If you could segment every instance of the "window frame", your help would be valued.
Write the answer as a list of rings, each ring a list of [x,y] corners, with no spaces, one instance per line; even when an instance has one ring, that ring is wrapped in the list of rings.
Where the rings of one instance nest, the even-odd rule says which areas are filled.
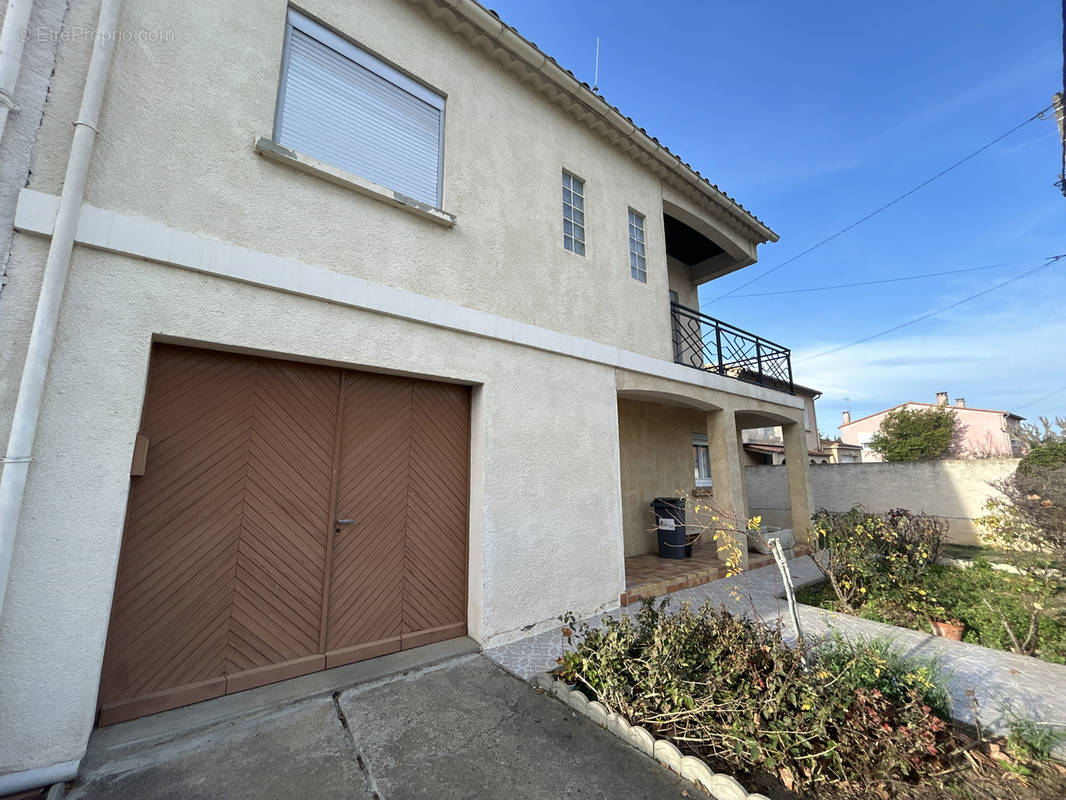
[[[701,434],[691,434],[694,462],[694,478],[696,488],[711,488],[713,485],[713,476],[711,471],[709,441],[708,436]],[[700,477],[700,469],[699,448],[705,448],[707,455],[706,463],[707,469],[707,477]]]
[[[630,206],[627,210],[627,228],[630,264],[630,274],[632,278],[647,285],[647,235],[646,216]],[[634,239],[633,232],[634,226],[634,217],[639,221],[639,227],[640,239],[636,242],[645,252],[639,253],[634,251]],[[634,259],[639,259],[643,261],[643,268],[634,263]]]
[[[436,209],[443,210],[445,143],[445,130],[447,93],[415,77],[351,38],[289,5],[287,9],[273,121],[272,140],[278,144],[285,103],[285,93],[290,57],[290,43],[292,30],[297,29],[323,46],[366,69],[381,79],[435,108],[439,111]],[[355,175],[341,166],[327,162],[323,162],[336,169]],[[366,176],[356,175],[362,179],[376,183]],[[385,186],[389,191],[398,192],[394,187]],[[413,202],[422,202],[412,197]]]
[[[588,250],[587,231],[586,180],[563,167],[561,183],[563,210],[563,224],[562,229],[564,250],[585,258]],[[568,203],[565,196],[565,191],[570,191],[572,195],[576,194],[581,200],[581,209],[574,206],[572,202]],[[571,226],[579,226],[581,233],[580,241],[573,233],[567,235],[566,228],[566,222],[570,222]],[[582,217],[582,223],[577,223],[573,218],[567,219],[567,206],[573,211],[580,213]],[[574,180],[581,184],[581,193],[575,193],[573,185]],[[567,238],[575,243],[575,247],[568,246]],[[570,178],[570,186],[566,184],[566,178]],[[580,244],[580,253],[576,248],[576,244]]]

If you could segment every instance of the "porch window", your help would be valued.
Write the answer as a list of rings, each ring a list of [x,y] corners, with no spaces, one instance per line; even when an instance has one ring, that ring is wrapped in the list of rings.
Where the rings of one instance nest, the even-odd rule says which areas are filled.
[[[694,475],[696,487],[712,487],[711,476],[708,439],[706,435],[694,434],[692,438],[694,461]]]

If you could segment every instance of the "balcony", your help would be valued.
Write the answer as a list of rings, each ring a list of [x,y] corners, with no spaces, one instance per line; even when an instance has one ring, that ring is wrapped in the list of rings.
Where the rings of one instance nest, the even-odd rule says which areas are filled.
[[[676,363],[758,385],[794,394],[790,350],[782,346],[689,308],[675,303],[671,303],[673,327],[674,359]]]

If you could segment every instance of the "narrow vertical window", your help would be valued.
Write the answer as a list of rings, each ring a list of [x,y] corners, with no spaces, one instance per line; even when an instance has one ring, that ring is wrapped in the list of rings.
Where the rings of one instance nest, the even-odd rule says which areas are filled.
[[[637,212],[630,209],[628,215],[629,256],[630,260],[631,276],[642,282],[647,283],[647,270],[645,240],[645,217]]]
[[[564,248],[579,255],[585,255],[584,183],[582,180],[564,171],[562,175],[563,213],[563,238]]]

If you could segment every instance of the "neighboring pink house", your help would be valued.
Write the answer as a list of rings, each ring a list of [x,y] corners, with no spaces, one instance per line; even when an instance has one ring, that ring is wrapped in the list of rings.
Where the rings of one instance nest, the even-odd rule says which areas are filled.
[[[951,456],[957,458],[1019,457],[1025,453],[1025,446],[1020,436],[1020,423],[1024,418],[1011,412],[966,407],[965,398],[956,398],[954,408],[957,419],[956,440]],[[937,392],[935,404],[908,402],[853,421],[848,410],[843,413],[843,423],[838,427],[843,443],[862,446],[862,462],[881,462],[881,456],[869,449],[869,441],[879,429],[886,415],[900,408],[915,409],[942,407],[948,406],[948,392]]]

